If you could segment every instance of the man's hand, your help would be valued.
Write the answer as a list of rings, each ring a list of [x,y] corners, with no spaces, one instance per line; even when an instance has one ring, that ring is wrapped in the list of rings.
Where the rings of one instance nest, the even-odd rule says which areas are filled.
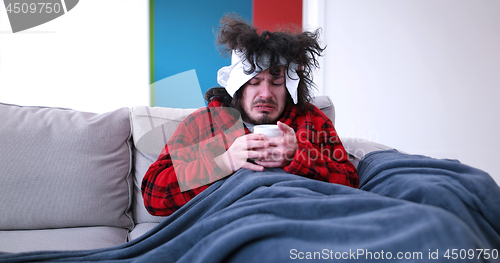
[[[268,154],[265,149],[268,147],[269,143],[265,140],[265,136],[262,134],[247,134],[236,139],[229,149],[223,154],[215,158],[214,161],[224,170],[229,174],[233,173],[241,168],[257,171],[263,171],[264,167],[260,165],[251,163],[246,160],[251,159],[265,158]]]
[[[260,165],[264,167],[283,167],[289,164],[293,159],[296,150],[298,146],[297,141],[294,130],[290,127],[282,122],[277,122],[278,126],[284,133],[282,137],[267,138],[268,146],[265,150],[268,154],[262,158],[257,159],[255,162]]]

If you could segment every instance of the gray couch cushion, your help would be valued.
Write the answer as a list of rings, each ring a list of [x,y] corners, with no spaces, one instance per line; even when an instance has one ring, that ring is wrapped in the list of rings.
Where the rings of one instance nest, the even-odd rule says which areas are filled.
[[[108,226],[124,228],[133,228],[133,223],[130,210],[131,204],[132,179],[130,175],[132,165],[129,110],[125,108],[103,114],[87,113],[73,110],[45,107],[23,107],[14,105],[0,104],[0,203],[0,230],[18,230],[98,226]]]
[[[134,240],[142,236],[148,232],[149,231],[156,227],[159,223],[138,223],[134,228],[128,235],[128,240]]]
[[[126,242],[127,234],[127,230],[123,228],[109,227],[84,227],[82,228],[68,228],[41,230],[28,230],[6,231],[0,231],[0,251],[5,252],[10,252],[14,253],[21,252],[49,250],[79,250],[94,249],[110,247],[122,244]]]

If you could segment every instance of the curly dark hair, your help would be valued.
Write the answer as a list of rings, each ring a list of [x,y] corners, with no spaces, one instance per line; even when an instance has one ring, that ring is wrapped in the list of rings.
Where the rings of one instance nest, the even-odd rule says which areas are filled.
[[[313,69],[319,67],[319,63],[317,59],[325,49],[319,45],[318,40],[320,32],[319,29],[314,32],[303,32],[289,27],[283,30],[274,32],[263,31],[260,35],[255,28],[245,21],[238,14],[230,14],[221,18],[217,33],[217,43],[221,52],[228,56],[233,49],[244,53],[247,61],[251,67],[247,74],[257,71],[263,71],[258,62],[266,56],[269,56],[269,74],[278,75],[285,60],[285,73],[292,62],[298,64],[297,74],[300,79],[297,92],[298,96],[298,101],[297,105],[300,111],[306,109],[306,103],[311,101],[312,97],[311,93],[311,89],[316,87],[313,82],[311,73]],[[233,99],[233,106],[239,104],[241,90],[240,88]],[[291,96],[288,96],[287,103],[293,103]]]

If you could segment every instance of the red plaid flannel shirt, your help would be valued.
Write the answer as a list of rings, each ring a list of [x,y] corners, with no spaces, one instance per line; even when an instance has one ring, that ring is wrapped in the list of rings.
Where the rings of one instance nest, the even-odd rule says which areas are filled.
[[[239,129],[230,127],[237,127],[238,119],[222,108],[221,102],[214,98],[207,107],[200,109],[191,114],[181,123],[160,155],[157,161],[151,165],[144,177],[142,184],[142,192],[146,209],[153,215],[166,216],[171,214],[207,188],[209,184],[225,176],[213,159],[226,151],[235,139],[250,132],[247,128]],[[280,121],[295,129],[298,145],[294,158],[291,163],[283,168],[287,172],[317,180],[357,187],[359,183],[358,176],[355,168],[351,163],[330,119],[314,105],[308,104],[309,109],[302,115],[297,114],[297,108],[292,106],[286,108],[284,115]],[[178,181],[184,182],[192,180],[197,187],[186,191],[182,191]],[[170,153],[169,148],[176,153]],[[178,178],[176,174],[183,176]],[[173,149],[184,149],[178,151]],[[176,160],[172,160],[173,155]]]

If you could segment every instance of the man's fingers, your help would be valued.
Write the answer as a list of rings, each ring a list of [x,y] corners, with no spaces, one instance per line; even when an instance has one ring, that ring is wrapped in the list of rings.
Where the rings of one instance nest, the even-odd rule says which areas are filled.
[[[265,140],[251,140],[247,141],[247,149],[251,150],[252,149],[261,149],[265,148],[269,146],[269,143]]]
[[[247,154],[248,152],[247,158],[254,159],[268,158],[266,157],[270,154],[266,151],[248,151]]]
[[[264,167],[260,165],[255,164],[248,162],[246,162],[246,164],[245,162],[241,168],[243,168],[255,171],[263,171],[264,169]]]
[[[285,134],[292,133],[290,134],[295,134],[295,132],[292,128],[285,124],[279,121],[277,123],[279,129],[285,133]]]
[[[247,150],[253,149],[256,148],[264,148],[268,146],[268,144],[266,140],[265,139],[265,135],[261,134],[248,134],[237,139],[244,140],[242,141],[241,141],[246,149]]]
[[[273,138],[269,138],[265,141],[269,144],[266,145],[269,147],[275,147],[283,143],[285,139],[283,138],[285,137],[271,137]]]
[[[244,137],[247,141],[254,140],[263,140],[265,139],[265,135],[264,134],[252,133],[250,134],[248,134],[244,136],[241,137]]]

